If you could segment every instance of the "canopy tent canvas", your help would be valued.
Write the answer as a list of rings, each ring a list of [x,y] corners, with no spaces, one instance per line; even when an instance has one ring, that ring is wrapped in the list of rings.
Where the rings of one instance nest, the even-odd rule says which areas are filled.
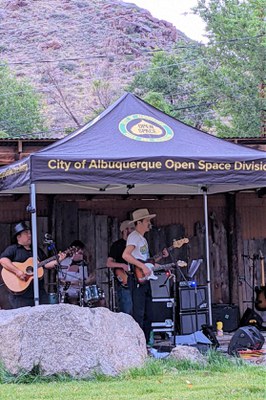
[[[204,194],[207,276],[210,298],[209,254],[208,243],[207,194],[264,187],[266,183],[266,153],[230,143],[187,125],[167,115],[130,93],[126,93],[96,118],[72,134],[18,162],[0,169],[0,192],[5,193],[22,193],[31,192],[33,247],[37,249],[36,218],[36,193],[140,194]],[[37,266],[37,251],[33,250],[34,259]],[[35,291],[38,292],[38,282],[35,278]],[[33,270],[37,275],[37,267]]]
[[[0,192],[28,192],[30,183],[35,183],[37,193],[102,193],[125,194],[130,189],[130,194],[194,194],[201,193],[201,188],[205,187],[209,193],[214,193],[266,186],[266,167],[265,152],[230,143],[187,125],[163,113],[130,93],[126,93],[118,100],[95,119],[80,129],[55,143],[19,162],[0,169]]]

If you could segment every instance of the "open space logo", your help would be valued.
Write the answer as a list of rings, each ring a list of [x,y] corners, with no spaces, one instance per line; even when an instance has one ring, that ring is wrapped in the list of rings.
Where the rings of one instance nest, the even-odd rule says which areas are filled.
[[[162,142],[167,141],[173,138],[174,134],[173,130],[167,125],[163,122],[149,116],[138,114],[134,114],[124,118],[119,124],[119,129],[122,134],[129,138],[137,141],[148,142]]]

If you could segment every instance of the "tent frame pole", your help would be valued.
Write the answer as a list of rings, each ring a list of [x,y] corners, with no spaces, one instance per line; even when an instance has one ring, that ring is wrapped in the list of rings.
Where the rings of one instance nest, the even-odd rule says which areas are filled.
[[[33,263],[33,278],[34,294],[34,300],[35,306],[39,305],[39,291],[38,270],[38,255],[37,234],[37,223],[36,202],[36,188],[35,184],[31,184],[30,187],[30,200],[31,202],[29,208],[28,206],[28,210],[31,214],[31,221],[32,241]]]
[[[203,192],[204,205],[204,209],[205,229],[205,243],[206,255],[207,275],[207,286],[208,300],[209,320],[209,324],[212,325],[212,308],[211,303],[212,305],[211,286],[210,268],[209,243],[209,235],[208,214],[208,203],[207,192],[207,188],[202,188]]]

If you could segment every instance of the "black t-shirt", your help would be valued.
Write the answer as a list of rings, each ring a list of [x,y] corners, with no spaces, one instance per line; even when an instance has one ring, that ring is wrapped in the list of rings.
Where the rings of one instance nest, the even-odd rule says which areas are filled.
[[[109,257],[113,258],[116,262],[121,263],[126,263],[126,262],[122,257],[122,255],[126,247],[126,240],[123,239],[123,237],[112,244],[111,249],[110,247]]]
[[[14,244],[9,246],[1,253],[0,259],[4,257],[9,259],[13,262],[18,262],[23,263],[29,258],[33,256],[32,251],[32,249],[28,250],[23,246],[18,244]],[[40,261],[44,260],[47,258],[45,254],[42,250],[42,249],[38,248],[38,257]]]

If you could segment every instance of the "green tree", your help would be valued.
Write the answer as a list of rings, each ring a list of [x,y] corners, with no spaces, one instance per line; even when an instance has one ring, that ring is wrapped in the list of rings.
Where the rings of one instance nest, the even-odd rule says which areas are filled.
[[[207,24],[207,35],[210,41],[207,51],[208,57],[212,59],[217,65],[215,69],[205,76],[207,89],[214,96],[218,93],[215,108],[217,115],[215,126],[219,136],[259,136],[263,107],[263,96],[261,89],[265,80],[265,24],[264,20],[265,12],[265,0],[199,0],[195,11]]]
[[[0,66],[0,131],[2,137],[19,137],[33,132],[44,131],[44,126],[41,114],[41,99],[30,84],[24,80],[19,80],[12,74],[7,66]]]
[[[210,95],[204,86],[200,86],[199,78],[201,69],[205,68],[206,56],[206,52],[205,48],[195,43],[178,42],[178,44],[171,54],[162,51],[155,54],[147,71],[137,74],[130,86],[130,90],[134,91],[152,105],[180,120],[187,123],[201,128],[206,125],[211,118],[213,111],[211,107]]]
[[[155,92],[162,95],[169,108],[169,113],[182,121],[190,124],[199,128],[215,132],[220,136],[229,137],[260,136],[261,111],[263,107],[260,88],[264,80],[264,65],[265,43],[263,19],[263,0],[200,0],[194,12],[200,15],[206,23],[209,42],[207,46],[194,42],[186,43],[178,42],[171,54],[162,52],[155,54],[147,71],[136,76],[130,88],[143,97]],[[156,105],[152,100],[151,104]]]

